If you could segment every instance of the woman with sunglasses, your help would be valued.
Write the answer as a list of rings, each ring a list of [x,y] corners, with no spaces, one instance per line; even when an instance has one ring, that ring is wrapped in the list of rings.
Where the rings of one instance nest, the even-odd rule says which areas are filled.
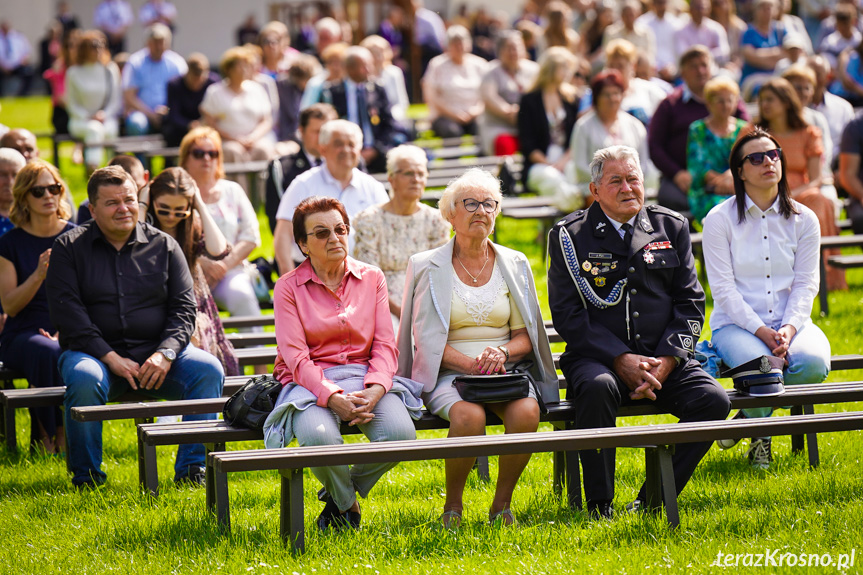
[[[777,141],[784,151],[787,159],[787,176],[791,198],[811,209],[817,216],[822,236],[836,236],[839,232],[836,222],[836,212],[832,201],[821,192],[821,185],[831,182],[822,179],[823,143],[821,132],[816,126],[808,124],[803,115],[803,108],[793,86],[783,78],[771,78],[762,85],[758,95],[759,117],[755,124],[768,131]],[[844,270],[827,265],[826,283],[828,290],[847,290]],[[839,252],[826,250],[826,255]]]
[[[57,368],[57,362],[61,352],[50,320],[44,282],[48,268],[52,244],[57,237],[75,226],[68,221],[71,212],[65,199],[67,189],[56,167],[42,160],[34,159],[20,170],[15,179],[10,217],[16,227],[0,237],[0,302],[8,318],[0,335],[0,359],[8,368],[24,373],[30,385],[37,387],[64,386]],[[66,449],[61,412],[57,407],[30,408],[32,423],[31,444],[39,445],[46,453],[60,453]]]
[[[819,224],[814,212],[793,199],[787,176],[787,155],[776,138],[759,128],[739,138],[731,150],[730,167],[734,182],[734,196],[712,209],[704,220],[703,245],[708,279],[714,298],[714,307],[710,320],[712,338],[707,347],[718,355],[724,365],[731,369],[765,354],[785,358],[784,384],[819,383],[827,377],[830,364],[830,344],[823,332],[809,319],[819,284]],[[753,467],[767,468],[771,459],[770,438],[754,438],[747,454]],[[770,416],[772,408],[742,409],[734,418]],[[723,450],[732,447],[739,440],[723,440],[718,442]]]
[[[191,272],[197,305],[197,313],[195,329],[191,339],[193,345],[214,355],[222,364],[226,376],[241,375],[233,346],[226,338],[216,304],[198,261],[203,256],[213,261],[223,260],[230,252],[231,248],[208,211],[193,179],[183,168],[175,167],[164,170],[139,195],[139,202],[148,205],[147,211],[139,210],[139,219],[150,223],[176,240],[182,249]]]
[[[274,291],[275,326],[278,350],[273,377],[284,385],[274,410],[264,424],[265,445],[270,448],[287,446],[295,436],[300,446],[343,443],[340,424],[356,425],[373,442],[416,438],[412,419],[420,416],[419,383],[395,376],[397,357],[385,278],[380,269],[348,257],[349,218],[343,204],[334,198],[313,196],[298,203],[292,221],[295,241],[306,258],[301,265],[279,278]],[[320,530],[360,527],[360,509],[356,496],[365,497],[382,475],[397,464],[384,463],[367,465],[320,467],[310,469],[325,487],[317,497],[326,504],[317,521]]]
[[[423,385],[423,400],[429,412],[450,421],[449,437],[484,435],[487,409],[499,417],[508,433],[536,432],[540,410],[535,388],[525,397],[494,403],[474,403],[463,400],[453,383],[457,375],[504,374],[523,358],[532,361],[531,372],[546,403],[559,402],[558,382],[538,302],[530,264],[522,253],[491,243],[490,238],[502,199],[499,180],[481,169],[472,168],[448,185],[439,203],[442,216],[451,223],[455,232],[454,238],[441,247],[412,256],[408,265],[399,331],[399,375],[410,377]],[[489,522],[510,525],[516,522],[510,506],[516,484],[531,455],[526,454],[500,456],[496,491],[488,513]],[[475,458],[446,460],[446,497],[441,522],[447,529],[462,525],[463,491]]]
[[[199,127],[190,131],[183,139],[180,146],[180,164],[194,179],[205,206],[232,249],[224,259],[216,261],[205,258],[199,262],[217,304],[234,315],[247,316],[262,314],[250,274],[245,271],[249,265],[246,258],[262,243],[257,216],[247,196],[239,184],[224,179],[224,174],[221,136],[213,128]]]

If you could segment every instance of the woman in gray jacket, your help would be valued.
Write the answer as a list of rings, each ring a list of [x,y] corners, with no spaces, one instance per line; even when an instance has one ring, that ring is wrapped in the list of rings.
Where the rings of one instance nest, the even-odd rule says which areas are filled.
[[[545,403],[559,402],[558,383],[528,261],[522,253],[492,243],[489,239],[502,199],[499,180],[482,170],[472,168],[450,184],[440,200],[440,211],[456,230],[453,239],[439,248],[415,255],[409,261],[398,339],[399,355],[398,374],[423,383],[423,399],[429,411],[451,422],[449,437],[480,435],[486,430],[486,408],[501,418],[507,433],[534,432],[538,426],[540,410],[532,389],[528,397],[507,402],[480,404],[463,401],[452,382],[459,374],[486,374],[503,373],[521,358],[535,362],[532,371]],[[500,456],[496,493],[489,512],[489,521],[512,524],[515,520],[510,508],[513,491],[531,455],[527,454]],[[463,489],[475,459],[464,458],[446,460],[446,500],[441,520],[445,527],[458,527],[461,523]]]

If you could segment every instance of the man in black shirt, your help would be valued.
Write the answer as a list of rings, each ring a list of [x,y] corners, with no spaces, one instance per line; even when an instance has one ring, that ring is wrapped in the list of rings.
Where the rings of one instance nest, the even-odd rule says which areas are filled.
[[[188,344],[195,326],[196,308],[191,275],[179,244],[169,236],[137,220],[139,206],[135,183],[119,165],[96,170],[87,185],[93,221],[58,238],[53,245],[46,283],[51,319],[59,334],[63,352],[58,366],[67,388],[65,397],[66,431],[74,486],[94,486],[105,482],[106,474],[100,469],[102,456],[101,422],[77,422],[70,417],[73,406],[100,405],[115,399],[132,389],[148,396],[170,399],[191,399],[220,397],[225,376],[217,358]],[[179,447],[175,468],[175,481],[203,482],[204,447],[200,444]],[[214,413],[183,418],[190,420],[215,419]]]

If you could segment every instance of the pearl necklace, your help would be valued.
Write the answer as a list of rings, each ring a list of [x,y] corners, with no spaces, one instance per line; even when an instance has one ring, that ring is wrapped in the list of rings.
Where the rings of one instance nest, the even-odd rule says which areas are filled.
[[[474,284],[478,283],[478,279],[482,274],[490,258],[489,257],[487,249],[486,250],[486,258],[484,263],[481,269],[476,276],[470,273],[470,272],[465,266],[461,260],[458,254],[455,254],[457,260],[466,273],[472,278]]]

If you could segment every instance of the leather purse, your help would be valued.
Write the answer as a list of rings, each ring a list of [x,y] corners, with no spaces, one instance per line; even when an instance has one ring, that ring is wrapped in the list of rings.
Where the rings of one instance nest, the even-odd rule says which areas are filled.
[[[473,403],[492,403],[512,401],[528,397],[530,389],[533,388],[538,404],[543,414],[548,412],[535,381],[529,370],[533,367],[533,362],[528,360],[519,361],[507,374],[479,375],[459,375],[453,380],[453,384],[463,400]]]
[[[265,420],[273,410],[277,399],[283,387],[282,383],[271,376],[267,375],[252,378],[239,390],[228,399],[223,409],[223,417],[230,425],[252,429],[262,430]]]

